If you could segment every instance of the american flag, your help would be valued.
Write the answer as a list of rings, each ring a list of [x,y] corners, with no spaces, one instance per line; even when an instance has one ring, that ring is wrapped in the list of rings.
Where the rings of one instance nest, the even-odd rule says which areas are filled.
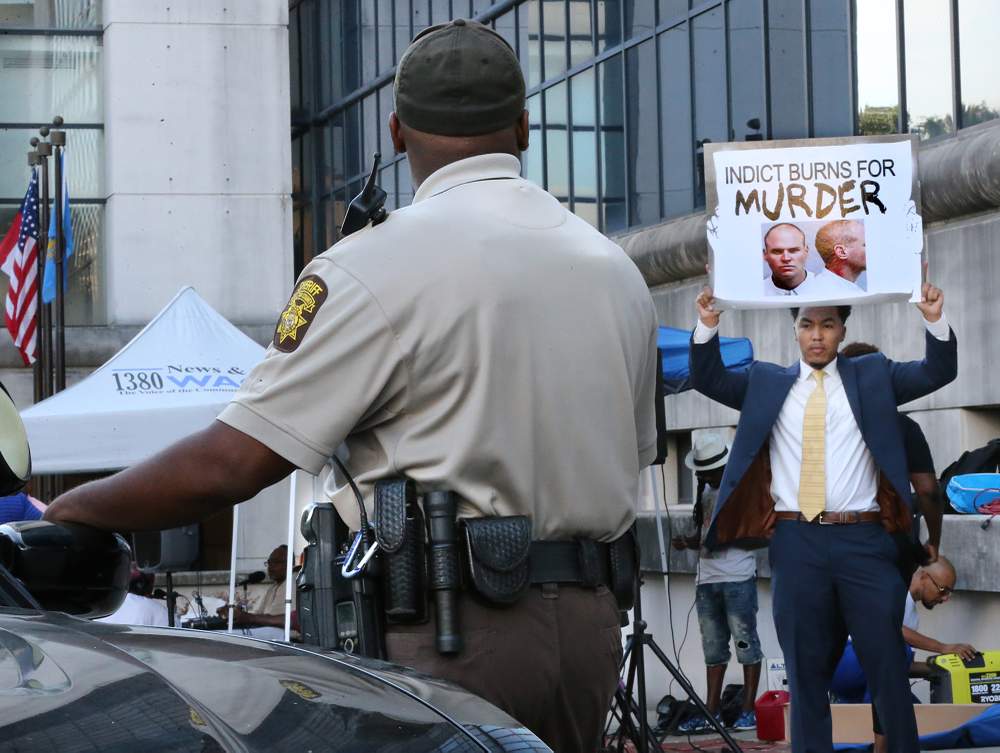
[[[38,277],[37,273],[39,229],[38,206],[38,179],[37,170],[33,170],[26,195],[10,229],[0,243],[0,270],[9,277],[9,284],[5,305],[5,320],[7,328],[26,365],[31,365],[37,358],[37,339]]]

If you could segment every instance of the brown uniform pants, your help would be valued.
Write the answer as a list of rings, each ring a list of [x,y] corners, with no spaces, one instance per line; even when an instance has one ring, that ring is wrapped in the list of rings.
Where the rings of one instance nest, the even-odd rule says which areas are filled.
[[[622,650],[618,606],[607,588],[587,589],[576,586],[533,586],[518,603],[508,608],[487,606],[464,593],[460,598],[460,626],[466,648],[455,657],[442,656],[435,648],[435,627],[433,617],[427,624],[390,626],[385,637],[389,660],[453,682],[497,705],[533,732],[557,753],[590,753],[601,745],[601,733],[616,685]]]

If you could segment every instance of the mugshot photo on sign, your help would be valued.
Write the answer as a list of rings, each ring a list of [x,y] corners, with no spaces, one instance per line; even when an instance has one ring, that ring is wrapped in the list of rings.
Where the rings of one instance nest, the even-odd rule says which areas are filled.
[[[827,221],[804,221],[763,223],[760,228],[763,259],[763,292],[765,296],[826,294],[843,295],[859,295],[867,291],[867,262],[864,220],[835,219]]]

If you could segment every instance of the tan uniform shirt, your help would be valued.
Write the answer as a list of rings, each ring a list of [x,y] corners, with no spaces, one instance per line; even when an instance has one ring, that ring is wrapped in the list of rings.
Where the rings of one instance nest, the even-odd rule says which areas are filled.
[[[301,468],[317,474],[343,441],[350,453],[345,463],[369,501],[373,481],[403,474],[416,480],[422,489],[450,489],[460,494],[459,516],[530,515],[536,539],[556,539],[584,535],[606,540],[619,536],[634,520],[639,472],[655,455],[654,407],[656,315],[648,289],[634,264],[619,247],[562,207],[554,197],[519,176],[519,160],[506,154],[471,157],[445,166],[426,179],[407,208],[392,212],[385,222],[347,237],[307,265],[280,319],[273,344],[218,419],[255,438]],[[331,478],[326,491],[349,526],[357,526],[357,507],[350,490]]]

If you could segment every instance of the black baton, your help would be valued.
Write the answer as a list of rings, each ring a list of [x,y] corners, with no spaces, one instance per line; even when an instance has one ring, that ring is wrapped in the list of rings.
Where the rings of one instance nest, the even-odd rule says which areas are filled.
[[[446,491],[435,491],[427,494],[424,505],[428,523],[430,547],[430,588],[434,593],[436,612],[436,646],[440,654],[457,654],[463,649],[463,641],[459,629],[458,601],[457,597],[460,586],[460,571],[456,515],[457,507],[453,493]]]

